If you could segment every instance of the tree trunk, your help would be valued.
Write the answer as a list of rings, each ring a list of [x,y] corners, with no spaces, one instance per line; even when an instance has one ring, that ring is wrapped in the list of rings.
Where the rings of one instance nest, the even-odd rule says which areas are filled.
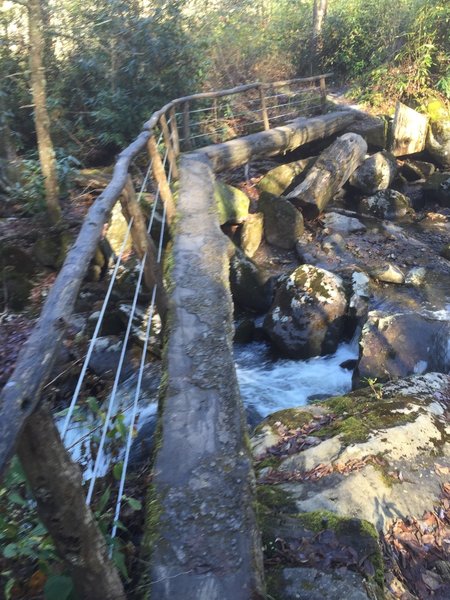
[[[297,208],[301,210],[305,219],[312,219],[317,217],[334,195],[344,184],[355,170],[362,162],[367,151],[367,144],[361,136],[353,133],[347,133],[339,138],[323,152],[309,172],[304,181],[286,196]]]
[[[39,516],[51,535],[58,553],[65,561],[79,598],[85,600],[125,599],[125,595],[119,575],[108,556],[108,550],[103,536],[99,530],[90,509],[86,504],[79,467],[73,463],[64,447],[49,410],[45,407],[40,407],[29,419],[18,446],[18,454],[35,499]]]
[[[313,22],[311,46],[311,69],[312,73],[317,70],[320,64],[323,47],[323,40],[322,35],[323,23],[326,16],[328,4],[328,0],[314,0],[313,15]]]
[[[47,208],[51,220],[54,224],[61,218],[61,212],[59,201],[59,194],[56,159],[50,133],[50,121],[46,104],[46,81],[43,63],[44,48],[43,27],[41,0],[28,0],[29,45],[30,44],[29,56],[32,94],[34,106],[34,117],[40,163],[43,174]]]

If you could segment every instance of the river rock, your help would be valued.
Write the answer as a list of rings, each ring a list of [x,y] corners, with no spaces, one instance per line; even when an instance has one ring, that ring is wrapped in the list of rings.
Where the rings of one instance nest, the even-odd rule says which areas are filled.
[[[445,169],[450,168],[450,119],[447,120],[431,121],[426,142],[426,150],[439,165]]]
[[[347,234],[366,231],[366,227],[357,218],[351,217],[334,212],[329,212],[324,215],[322,220],[325,226],[329,231],[343,234]]]
[[[411,208],[411,204],[409,198],[397,191],[390,189],[378,191],[375,195],[362,199],[359,205],[359,211],[364,214],[369,214],[381,219],[395,220],[396,219],[405,216]]]
[[[271,282],[258,266],[249,258],[239,248],[235,247],[230,262],[230,282],[231,290],[234,302],[243,308],[258,312],[266,312],[270,306],[273,294]]]
[[[346,297],[342,279],[338,276],[326,270],[310,265],[302,265],[293,272],[290,276],[286,277],[278,289],[272,306],[264,321],[264,329],[273,343],[283,355],[297,358],[306,358],[335,352],[343,329],[347,305]]]
[[[240,238],[240,245],[245,254],[251,259],[260,246],[263,237],[264,227],[264,215],[261,213],[255,213],[253,214],[249,214],[242,226]]]
[[[369,378],[384,381],[435,370],[444,372],[448,371],[450,364],[447,345],[449,336],[449,320],[443,320],[439,313],[420,314],[416,312],[406,312],[390,314],[380,311],[371,311],[363,328],[360,343],[360,352],[358,366],[354,374],[354,381],[357,385]]]
[[[363,389],[316,404],[312,413],[308,407],[284,410],[269,416],[257,429],[251,442],[273,430],[272,440],[277,444],[275,453],[268,447],[265,455],[258,455],[256,469],[261,484],[268,475],[261,474],[259,465],[264,466],[269,456],[275,457],[269,469],[277,484],[277,504],[286,506],[286,511],[313,514],[317,511],[329,511],[334,514],[370,521],[379,531],[385,531],[393,521],[399,518],[420,518],[427,509],[433,511],[441,494],[441,486],[448,477],[450,466],[449,426],[446,416],[449,406],[448,391],[450,376],[438,373],[430,373],[423,376],[416,376],[379,386],[375,383]],[[308,444],[306,431],[311,428],[319,443],[313,446]],[[322,471],[315,476],[303,477],[313,470]],[[294,474],[297,481],[288,483]]]
[[[266,192],[277,196],[282,195],[295,179],[305,171],[314,161],[316,157],[312,157],[307,159],[301,160],[278,166],[268,171],[264,177],[259,182],[257,187],[262,192]]]
[[[372,194],[376,191],[389,188],[397,173],[397,165],[395,157],[387,151],[383,151],[375,154],[368,158],[354,171],[349,180],[350,185],[351,185],[365,194]]]
[[[441,256],[447,260],[450,261],[450,244],[446,244],[443,248],[440,253]]]
[[[407,274],[405,278],[405,284],[412,286],[419,287],[424,283],[426,275],[426,269],[422,267],[415,267],[410,269]]]
[[[401,165],[400,173],[409,181],[426,180],[435,172],[435,167],[432,163],[428,162],[409,159],[405,159]]]
[[[297,241],[302,235],[304,231],[304,226],[303,217],[299,210],[294,207],[292,203],[285,199],[264,192],[260,197],[259,206],[264,215],[264,231],[265,237],[268,243],[274,246],[285,249],[290,249],[294,248]]]
[[[388,283],[403,284],[405,281],[405,275],[397,266],[390,263],[384,265],[371,270],[371,276],[376,279],[380,281]]]
[[[248,215],[250,201],[246,194],[237,188],[216,180],[215,187],[215,197],[219,214],[219,222],[221,226],[227,223],[239,224],[245,221]]]

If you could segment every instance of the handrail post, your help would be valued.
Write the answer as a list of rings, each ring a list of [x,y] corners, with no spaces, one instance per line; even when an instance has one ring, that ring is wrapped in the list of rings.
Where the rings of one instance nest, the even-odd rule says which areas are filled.
[[[170,187],[158,149],[154,134],[153,132],[148,141],[148,150],[150,158],[152,162],[152,171],[162,199],[166,207],[167,222],[171,224],[175,216],[175,205],[172,193]]]
[[[174,105],[170,110],[170,128],[171,136],[174,152],[176,157],[178,157],[180,153],[180,147],[178,130],[176,116],[176,109]]]
[[[171,167],[173,179],[178,180],[179,176],[176,158],[169,128],[165,114],[162,114],[159,120],[163,135],[168,154],[168,157]]]
[[[321,75],[320,80],[320,88],[321,106],[321,110],[322,114],[325,114],[326,110],[326,95],[327,97],[326,90],[326,84],[325,77]]]
[[[189,101],[186,101],[183,106],[183,146],[186,151],[189,151],[192,147],[190,136],[190,105]]]
[[[264,92],[264,88],[261,84],[258,89],[259,89],[260,100],[261,106],[261,112],[265,131],[270,129],[269,115],[268,117],[267,105],[265,96]]]

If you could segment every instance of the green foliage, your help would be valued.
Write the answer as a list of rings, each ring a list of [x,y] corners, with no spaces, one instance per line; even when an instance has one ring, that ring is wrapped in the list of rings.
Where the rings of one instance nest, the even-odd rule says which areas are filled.
[[[47,211],[46,206],[44,186],[44,179],[41,170],[40,164],[38,158],[24,158],[20,164],[20,180],[12,184],[8,191],[8,197],[10,201],[21,205],[23,209],[23,214],[31,215]],[[80,162],[73,156],[64,154],[62,150],[58,148],[57,153],[57,170],[60,187],[60,192],[63,194],[67,193],[76,168],[80,168]]]

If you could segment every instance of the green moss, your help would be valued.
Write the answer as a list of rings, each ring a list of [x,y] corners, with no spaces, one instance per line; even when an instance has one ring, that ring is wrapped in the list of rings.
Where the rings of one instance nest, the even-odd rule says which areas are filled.
[[[408,397],[403,397],[399,400],[392,400],[376,397],[374,391],[370,387],[351,394],[330,399],[320,403],[332,414],[336,415],[338,419],[310,435],[325,439],[339,435],[344,445],[348,445],[367,441],[372,432],[401,425],[406,423],[415,421],[417,417],[417,412],[403,412],[408,403]],[[417,399],[412,397],[410,400],[417,405]]]
[[[313,415],[312,413],[304,410],[292,409],[284,409],[276,412],[272,414],[260,424],[258,426],[255,430],[256,433],[260,432],[263,428],[263,427],[268,425],[272,427],[278,422],[280,422],[286,427],[291,430],[298,429],[311,422]]]
[[[256,469],[259,470],[269,467],[274,468],[278,467],[281,461],[281,457],[274,456],[270,456],[270,457],[265,458],[256,464]]]
[[[296,516],[304,528],[317,533],[329,529],[334,531],[340,542],[347,544],[354,548],[361,558],[367,557],[373,565],[375,573],[373,579],[382,591],[384,583],[384,565],[379,543],[379,537],[375,527],[368,521],[339,516],[326,510],[321,510],[308,513],[301,513]]]
[[[257,485],[256,494],[256,508],[257,516],[262,528],[264,519],[264,518],[275,513],[291,513],[296,511],[296,505],[290,494],[277,486],[267,485]]]

